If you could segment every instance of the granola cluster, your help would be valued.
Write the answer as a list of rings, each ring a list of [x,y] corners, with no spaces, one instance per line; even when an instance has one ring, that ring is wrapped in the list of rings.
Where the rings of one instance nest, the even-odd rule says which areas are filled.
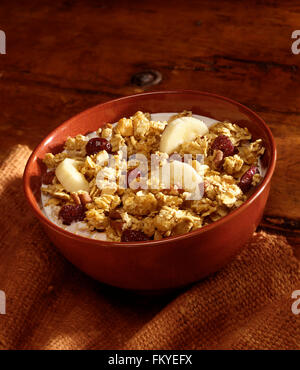
[[[205,135],[196,137],[193,141],[183,143],[175,150],[179,155],[192,154],[191,166],[203,178],[204,194],[201,199],[189,200],[187,191],[176,186],[166,189],[158,180],[150,176],[150,154],[159,154],[159,167],[170,160],[171,155],[159,151],[161,136],[168,123],[179,117],[191,116],[191,112],[184,112],[174,116],[167,122],[153,121],[150,114],[139,111],[129,118],[121,118],[116,125],[108,123],[91,135],[80,135],[66,140],[63,151],[57,154],[47,153],[43,159],[48,169],[41,190],[47,197],[47,205],[52,207],[61,225],[72,224],[72,215],[77,215],[73,222],[78,222],[91,234],[105,231],[107,239],[112,241],[157,240],[167,237],[190,232],[219,219],[241,205],[249,196],[249,191],[260,182],[262,177],[258,170],[258,159],[265,151],[260,138],[254,142],[248,129],[229,122],[220,122],[213,125]],[[59,181],[54,171],[65,158],[73,159],[77,169],[88,182],[88,191],[68,192]],[[138,159],[139,152],[147,157],[148,165],[144,167],[148,174],[142,178],[143,164]],[[127,163],[126,171],[124,172],[124,153],[121,147],[126,148],[128,157],[133,156]],[[99,170],[106,174],[101,187],[97,181]],[[97,148],[95,138],[105,139],[106,146]],[[116,165],[115,169],[108,167],[109,155],[113,156]],[[199,163],[195,157],[201,153],[204,163]],[[121,176],[125,180],[128,187],[120,186]],[[146,190],[142,185],[142,180],[148,184]],[[117,179],[112,187],[110,179]],[[104,182],[109,182],[110,186],[106,186]],[[151,187],[155,181],[159,182]]]

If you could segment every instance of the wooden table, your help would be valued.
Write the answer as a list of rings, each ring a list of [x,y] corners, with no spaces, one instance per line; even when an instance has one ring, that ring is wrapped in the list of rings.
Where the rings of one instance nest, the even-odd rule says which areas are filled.
[[[26,144],[33,148],[51,130],[65,120],[84,109],[116,97],[151,90],[184,89],[195,89],[216,93],[232,98],[253,109],[266,120],[275,135],[278,149],[278,160],[270,196],[261,228],[286,235],[289,241],[295,248],[296,255],[300,258],[300,186],[299,161],[300,155],[300,55],[293,55],[291,33],[300,28],[300,1],[157,1],[103,1],[91,0],[87,1],[71,0],[14,2],[10,0],[1,0],[0,10],[1,28],[7,35],[7,55],[0,55],[0,85],[1,91],[0,110],[0,160],[17,143]],[[155,86],[145,79],[132,78],[134,74],[151,69],[160,72],[163,80]]]

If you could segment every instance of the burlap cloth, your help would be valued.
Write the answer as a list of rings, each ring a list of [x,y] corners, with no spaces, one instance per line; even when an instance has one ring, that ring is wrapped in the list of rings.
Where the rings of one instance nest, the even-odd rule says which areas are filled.
[[[300,288],[300,265],[293,255],[292,249],[282,237],[257,233],[234,261],[213,276],[188,288],[167,296],[153,297],[139,296],[97,283],[76,269],[58,253],[45,235],[39,223],[29,210],[22,191],[22,174],[31,150],[19,145],[7,158],[0,168],[1,225],[0,230],[0,289],[6,293],[6,315],[0,315],[0,348],[5,349],[300,349],[300,316],[292,313],[291,306],[293,302],[291,295],[293,291]]]

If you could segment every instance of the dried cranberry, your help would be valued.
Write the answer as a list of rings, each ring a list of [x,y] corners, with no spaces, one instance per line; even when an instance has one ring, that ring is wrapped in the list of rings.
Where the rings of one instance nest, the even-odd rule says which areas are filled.
[[[211,148],[214,150],[221,150],[223,153],[224,157],[230,156],[230,155],[234,154],[234,146],[229,138],[230,137],[228,137],[224,135],[219,135],[214,141],[212,144]]]
[[[243,192],[247,192],[251,186],[252,179],[255,174],[259,172],[257,167],[255,166],[251,166],[242,176],[239,183],[239,186]]]
[[[66,205],[62,206],[59,212],[59,216],[62,220],[64,225],[69,225],[74,221],[81,221],[84,219],[85,215],[85,208],[84,206],[80,204],[81,205]]]
[[[146,236],[143,232],[135,230],[127,229],[126,229],[122,232],[121,241],[124,242],[145,241],[150,240],[150,238]]]
[[[109,213],[109,217],[112,219],[118,220],[116,219],[122,219],[121,213],[117,210],[112,210]]]
[[[110,220],[110,225],[116,232],[121,233],[122,231],[123,226],[124,222],[119,220]]]
[[[107,151],[109,153],[113,152],[112,151],[112,147],[110,143],[110,142],[103,138],[91,138],[86,145],[86,153],[89,155],[95,154],[103,150]]]
[[[55,176],[55,171],[49,171],[45,173],[42,177],[42,183],[46,185],[48,185],[52,184],[52,182]]]

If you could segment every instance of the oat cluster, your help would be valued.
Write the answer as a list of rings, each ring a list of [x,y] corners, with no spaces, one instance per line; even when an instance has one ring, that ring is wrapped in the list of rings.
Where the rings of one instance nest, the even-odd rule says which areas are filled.
[[[90,138],[81,134],[67,139],[62,152],[57,154],[47,153],[43,161],[49,170],[45,175],[41,191],[48,196],[47,205],[52,207],[59,223],[64,226],[59,213],[63,206],[75,205],[83,208],[81,226],[92,234],[104,230],[108,240],[115,241],[129,240],[121,237],[130,230],[142,240],[152,239],[157,240],[167,237],[185,233],[198,229],[219,219],[241,205],[248,198],[252,188],[261,181],[261,174],[256,170],[259,158],[264,152],[261,138],[254,142],[248,129],[229,122],[219,122],[211,127],[207,134],[192,141],[181,144],[176,151],[181,155],[193,154],[192,167],[204,178],[204,196],[198,200],[188,200],[186,191],[177,187],[152,189],[151,184],[144,190],[137,186],[139,181],[138,175],[133,181],[134,185],[126,189],[118,187],[118,181],[114,188],[100,190],[96,183],[96,176],[100,170],[106,171],[109,177],[108,154],[105,150],[87,156],[86,146]],[[150,171],[150,154],[160,154],[160,166],[170,158],[167,154],[159,152],[160,138],[168,122],[151,121],[151,115],[140,111],[129,118],[121,118],[116,125],[108,123],[97,131],[94,137],[100,137],[110,142],[117,172],[122,170],[123,155],[119,148],[126,146],[128,157],[134,154],[141,153],[145,155],[149,162],[148,170]],[[66,158],[71,158],[76,160],[78,170],[84,175],[89,185],[89,192],[69,193],[59,182],[55,174],[55,168]],[[127,163],[127,174],[138,167],[139,162],[135,160]],[[171,118],[169,122],[180,116],[188,116],[192,113],[186,111]],[[195,160],[197,154],[203,155],[204,165]],[[227,153],[228,143],[226,137],[231,141],[233,151]],[[243,179],[248,181],[247,186],[241,186]],[[148,182],[152,181],[149,174]]]

